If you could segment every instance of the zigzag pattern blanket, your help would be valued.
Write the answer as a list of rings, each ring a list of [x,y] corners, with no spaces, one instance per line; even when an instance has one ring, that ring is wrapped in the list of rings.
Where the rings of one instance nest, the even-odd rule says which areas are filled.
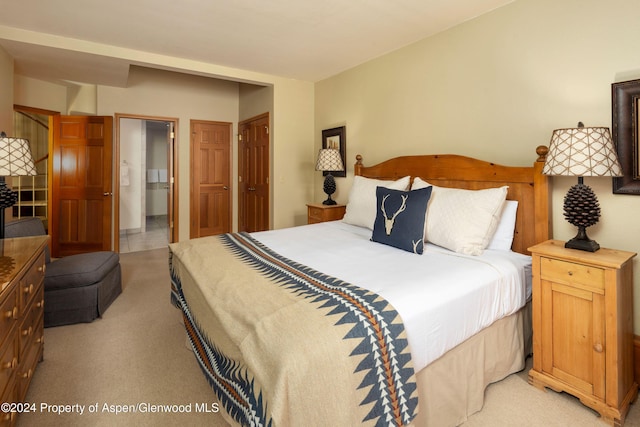
[[[185,325],[197,359],[216,394],[227,411],[239,424],[254,426],[325,425],[330,426],[349,425],[399,426],[408,424],[417,414],[418,404],[414,370],[402,321],[393,307],[378,295],[284,258],[244,232],[191,240],[171,245],[169,259],[172,284],[172,302],[182,310]]]

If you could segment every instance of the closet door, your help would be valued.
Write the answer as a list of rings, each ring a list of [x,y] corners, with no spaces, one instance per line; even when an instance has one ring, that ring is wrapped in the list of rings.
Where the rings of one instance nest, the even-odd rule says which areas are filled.
[[[231,231],[231,191],[230,187],[231,139],[232,123],[223,122],[191,121],[192,136],[191,147],[191,197],[190,220],[190,239],[224,233]]]
[[[270,162],[269,149],[269,113],[264,114],[239,123],[240,138],[239,147],[239,231],[255,232],[269,229],[269,205],[270,192],[269,177],[270,171],[269,166]]]
[[[84,116],[54,116],[53,125],[53,142],[52,199],[51,220],[49,224],[52,241],[52,256],[57,257],[79,253],[106,250],[111,250],[112,204],[112,145],[113,121],[112,117]]]

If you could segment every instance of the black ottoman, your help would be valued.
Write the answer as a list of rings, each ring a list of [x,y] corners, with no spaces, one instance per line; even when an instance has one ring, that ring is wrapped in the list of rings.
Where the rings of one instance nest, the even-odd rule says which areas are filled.
[[[45,301],[44,312],[44,327],[50,327],[85,322],[91,322],[98,317],[102,316],[104,312],[122,291],[121,282],[121,272],[118,255],[110,251],[97,252],[75,255],[58,259],[46,265],[44,297]]]

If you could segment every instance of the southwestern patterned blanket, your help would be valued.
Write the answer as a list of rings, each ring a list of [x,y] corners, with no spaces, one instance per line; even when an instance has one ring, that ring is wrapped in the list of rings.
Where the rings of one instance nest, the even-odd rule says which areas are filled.
[[[414,371],[403,324],[396,310],[380,296],[282,257],[246,233],[234,233],[171,244],[169,257],[173,303],[182,310],[185,326],[197,360],[226,411],[240,424],[253,426],[350,425],[400,426],[408,424],[417,414],[418,402]]]

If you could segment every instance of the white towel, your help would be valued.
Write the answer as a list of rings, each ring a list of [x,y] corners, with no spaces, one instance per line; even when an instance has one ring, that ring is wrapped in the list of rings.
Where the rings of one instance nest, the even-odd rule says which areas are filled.
[[[120,165],[120,186],[128,186],[129,184],[129,167],[127,162],[123,161]]]
[[[158,169],[148,169],[147,172],[147,182],[150,183],[157,183],[158,181],[159,176],[158,175]]]

